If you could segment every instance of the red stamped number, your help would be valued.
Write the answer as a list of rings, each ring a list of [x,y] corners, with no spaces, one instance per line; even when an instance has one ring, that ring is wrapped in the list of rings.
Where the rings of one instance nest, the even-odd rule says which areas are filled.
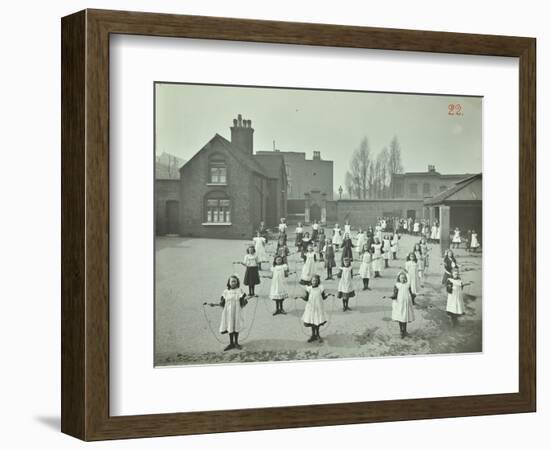
[[[457,103],[458,104],[449,104],[448,107],[448,115],[455,116],[460,116],[464,115],[463,109],[462,105]]]

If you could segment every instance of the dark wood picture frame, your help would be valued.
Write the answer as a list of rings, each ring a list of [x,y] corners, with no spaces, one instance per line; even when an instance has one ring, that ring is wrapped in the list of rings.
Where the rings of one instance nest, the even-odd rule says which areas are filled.
[[[99,10],[84,10],[62,19],[62,309],[62,409],[61,428],[63,432],[85,440],[128,438],[285,428],[526,412],[536,411],[536,97],[536,40],[532,38],[344,26]],[[110,34],[123,34],[375,49],[513,57],[519,58],[519,208],[520,264],[530,270],[519,270],[519,392],[503,394],[296,406],[253,409],[130,416],[109,416],[109,38]]]

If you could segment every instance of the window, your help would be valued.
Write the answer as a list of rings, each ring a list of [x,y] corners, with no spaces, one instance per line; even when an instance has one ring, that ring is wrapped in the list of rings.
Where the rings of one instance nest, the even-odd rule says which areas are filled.
[[[411,183],[409,186],[410,194],[412,194],[416,195],[418,192],[418,187],[417,183]]]
[[[396,182],[394,186],[395,192],[394,190],[394,195],[397,197],[402,197],[403,195],[403,184],[400,182]]]
[[[209,183],[214,184],[227,184],[227,169],[225,159],[222,155],[213,155],[209,161]]]
[[[231,223],[231,200],[225,197],[224,193],[212,193],[206,200],[206,223],[216,224],[217,223]]]
[[[426,195],[430,195],[431,193],[431,187],[429,183],[424,183],[423,186],[423,194]]]

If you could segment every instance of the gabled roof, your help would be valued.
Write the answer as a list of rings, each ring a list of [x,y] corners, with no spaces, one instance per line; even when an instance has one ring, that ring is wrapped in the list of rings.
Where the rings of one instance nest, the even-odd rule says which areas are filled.
[[[225,150],[226,148],[228,154],[237,160],[240,165],[253,172],[265,177],[268,177],[262,166],[251,156],[246,155],[243,150],[231,144],[232,143],[222,136],[217,134],[188,161],[180,168],[180,171],[191,161],[201,153],[205,148],[214,143],[219,143]]]
[[[444,202],[449,200],[452,201],[452,197],[459,192],[463,190],[478,180],[482,180],[482,174],[480,173],[459,181],[453,186],[431,198],[425,200],[425,205],[431,205],[444,203]],[[477,199],[480,201],[482,199]]]

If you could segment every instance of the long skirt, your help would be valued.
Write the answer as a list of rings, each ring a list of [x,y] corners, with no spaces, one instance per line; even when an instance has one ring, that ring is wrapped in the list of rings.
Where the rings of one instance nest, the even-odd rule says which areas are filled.
[[[244,279],[244,285],[249,286],[254,286],[260,284],[259,270],[257,266],[250,266],[246,268]]]

